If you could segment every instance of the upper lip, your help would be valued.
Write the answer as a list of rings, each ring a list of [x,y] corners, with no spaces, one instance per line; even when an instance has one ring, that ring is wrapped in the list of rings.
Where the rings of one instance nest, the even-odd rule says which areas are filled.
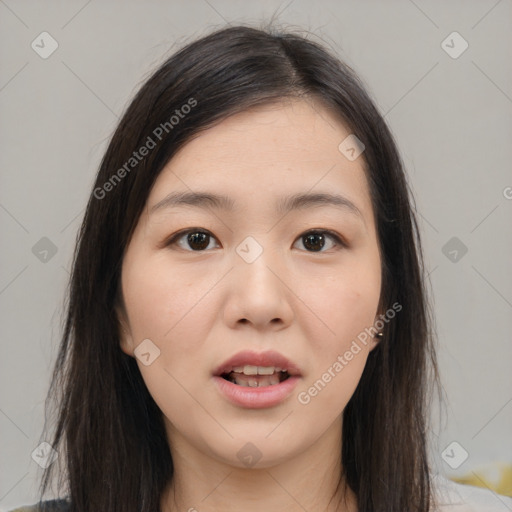
[[[214,371],[214,375],[219,376],[231,372],[234,367],[240,367],[248,365],[260,367],[278,367],[287,371],[289,375],[300,375],[301,373],[300,368],[286,357],[275,351],[256,352],[248,350],[244,350],[236,354],[217,367]]]

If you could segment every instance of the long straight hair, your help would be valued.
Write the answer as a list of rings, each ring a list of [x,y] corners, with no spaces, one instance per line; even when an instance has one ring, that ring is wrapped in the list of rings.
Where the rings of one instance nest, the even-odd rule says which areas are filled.
[[[185,46],[162,64],[142,86],[123,115],[102,160],[77,239],[67,296],[63,333],[47,401],[47,411],[56,406],[51,445],[62,455],[45,471],[41,483],[41,501],[56,476],[63,494],[71,501],[73,512],[128,512],[159,511],[161,494],[173,475],[173,465],[161,412],[149,393],[134,359],[120,350],[120,322],[115,308],[120,305],[120,274],[124,254],[156,178],[177,150],[199,133],[235,113],[288,98],[303,98],[317,101],[334,114],[365,144],[364,167],[370,190],[382,260],[381,312],[398,302],[403,309],[384,329],[384,339],[370,352],[361,380],[343,413],[341,478],[356,494],[360,512],[428,512],[432,504],[432,489],[427,452],[428,383],[439,382],[420,239],[409,188],[399,154],[389,129],[354,71],[323,46],[289,30],[237,26],[220,29]],[[132,162],[134,152],[151,141],[155,144],[141,161]]]

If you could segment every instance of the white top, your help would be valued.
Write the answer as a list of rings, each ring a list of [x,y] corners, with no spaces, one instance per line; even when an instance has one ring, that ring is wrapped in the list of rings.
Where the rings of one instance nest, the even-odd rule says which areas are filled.
[[[456,483],[442,476],[435,474],[433,480],[439,503],[439,508],[431,512],[512,512],[512,498],[497,494],[493,491],[489,489]]]

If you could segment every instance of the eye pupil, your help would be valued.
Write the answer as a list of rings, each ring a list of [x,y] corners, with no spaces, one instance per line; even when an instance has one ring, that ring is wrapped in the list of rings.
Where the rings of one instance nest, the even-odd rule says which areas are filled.
[[[318,251],[322,249],[324,245],[325,241],[325,237],[321,234],[317,233],[312,233],[304,236],[304,245],[305,247],[314,251]]]
[[[198,250],[207,249],[209,242],[209,235],[206,233],[198,232],[194,232],[188,234],[187,240],[191,248]],[[199,247],[195,246],[197,243]]]

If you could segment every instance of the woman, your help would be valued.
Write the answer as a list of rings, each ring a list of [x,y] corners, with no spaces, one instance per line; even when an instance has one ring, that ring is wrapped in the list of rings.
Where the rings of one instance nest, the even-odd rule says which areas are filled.
[[[166,61],[142,87],[122,118],[103,159],[79,235],[70,286],[67,320],[50,392],[58,403],[58,420],[51,446],[62,455],[44,474],[41,497],[58,475],[68,500],[40,502],[41,510],[105,511],[322,510],[351,512],[461,510],[452,496],[464,486],[447,485],[449,496],[440,492],[447,481],[436,482],[429,469],[426,432],[430,385],[439,383],[419,237],[403,167],[390,132],[355,74],[320,46],[297,35],[232,26],[193,42]],[[487,503],[495,499],[489,491],[480,491]]]

